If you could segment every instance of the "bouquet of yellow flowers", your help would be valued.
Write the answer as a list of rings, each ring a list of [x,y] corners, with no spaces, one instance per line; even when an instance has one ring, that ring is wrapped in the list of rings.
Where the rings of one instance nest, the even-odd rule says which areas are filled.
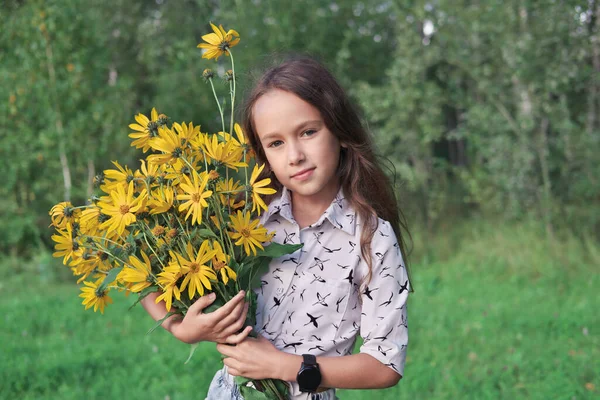
[[[204,312],[211,312],[231,299],[241,290],[245,290],[249,308],[246,324],[255,326],[256,296],[253,290],[261,285],[260,277],[267,270],[270,259],[297,251],[298,246],[269,243],[272,236],[256,219],[267,207],[261,196],[274,194],[276,190],[269,188],[270,178],[258,179],[264,166],[253,163],[254,156],[239,125],[234,122],[235,72],[231,48],[239,42],[239,33],[210,24],[215,32],[203,36],[204,58],[217,58],[224,54],[230,57],[232,67],[225,75],[230,87],[231,118],[228,132],[225,126],[225,116],[213,84],[214,73],[207,68],[202,75],[210,85],[220,113],[223,131],[213,134],[204,133],[191,123],[171,123],[168,117],[152,109],[149,117],[139,113],[130,127],[133,146],[148,154],[135,171],[114,161],[115,169],[108,169],[94,178],[102,193],[91,198],[89,204],[74,207],[70,202],[62,202],[51,208],[50,215],[56,234],[51,237],[56,243],[54,257],[61,257],[83,284],[80,296],[86,309],[92,308],[103,313],[106,305],[112,303],[110,292],[116,290],[139,294],[139,300],[150,293],[159,291],[157,302],[164,300],[168,312],[166,318],[174,314],[186,315],[187,308],[201,296],[214,292],[218,298]],[[287,386],[282,381],[266,380],[255,382],[242,378],[238,382],[245,398],[285,398]]]

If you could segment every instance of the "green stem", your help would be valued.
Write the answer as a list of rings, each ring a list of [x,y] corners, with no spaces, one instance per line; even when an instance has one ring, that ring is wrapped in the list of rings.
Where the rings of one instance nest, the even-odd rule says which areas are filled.
[[[96,239],[104,240],[122,248],[124,248],[124,246],[114,241],[104,237],[93,236],[89,235],[84,235],[84,236],[89,238]]]
[[[221,241],[225,249],[226,243],[228,244],[232,259],[234,255],[234,248],[232,243],[227,232],[223,233],[225,226],[225,222],[222,214],[220,205],[218,203],[218,199],[211,199],[213,203],[213,207],[216,209],[215,214],[218,213],[217,217],[222,228],[218,229],[221,236]],[[227,238],[227,242],[225,241],[224,237]]]
[[[142,233],[145,241],[148,246],[152,252],[158,260],[163,268],[163,269],[166,268],[162,261],[158,255],[155,251],[153,247],[154,246],[151,246],[147,238],[146,233],[144,230]],[[150,276],[151,274],[156,281],[156,277],[150,271]],[[145,227],[149,229],[149,227],[144,222]]]
[[[178,216],[175,216],[175,218],[177,221],[182,231],[187,237],[188,241],[191,242],[191,236],[190,238],[189,234],[184,228]]]
[[[233,136],[234,114],[235,99],[236,87],[236,81],[235,68],[233,56],[231,50],[232,49],[227,49],[228,52],[231,59],[232,69],[232,79],[230,83],[231,106],[231,112],[230,129],[229,133]]]
[[[223,132],[225,132],[224,115],[224,114],[217,96],[214,86],[212,78],[209,79],[209,80],[215,99],[216,100],[219,111],[221,117],[222,127]]]
[[[245,187],[247,188],[249,184],[248,177],[248,170],[249,166],[248,165],[244,168],[245,174]],[[246,202],[245,206],[247,207],[248,203],[248,190],[245,190],[245,202]],[[244,147],[243,158],[245,162],[246,160],[246,147]]]

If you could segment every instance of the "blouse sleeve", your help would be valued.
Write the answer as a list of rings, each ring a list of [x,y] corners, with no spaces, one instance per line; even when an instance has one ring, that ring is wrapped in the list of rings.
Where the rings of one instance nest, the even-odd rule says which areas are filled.
[[[402,376],[406,358],[406,350],[408,342],[407,311],[407,299],[410,288],[408,276],[403,260],[400,248],[391,225],[387,222],[381,220],[372,242],[372,276],[370,281],[361,293],[362,307],[360,335],[363,339],[363,344],[360,349],[361,353],[369,354]]]

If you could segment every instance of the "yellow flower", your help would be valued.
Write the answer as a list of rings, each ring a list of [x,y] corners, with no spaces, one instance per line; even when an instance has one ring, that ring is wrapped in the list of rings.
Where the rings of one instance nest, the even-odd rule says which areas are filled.
[[[163,287],[163,293],[157,297],[156,302],[157,303],[164,299],[167,311],[171,311],[172,302],[174,295],[177,300],[180,300],[181,293],[177,285],[173,283]]]
[[[193,149],[198,151],[198,155],[200,159],[204,160],[205,157],[207,162],[210,162],[210,158],[205,154],[204,147],[205,143],[209,141],[209,134],[200,132],[197,136],[190,140],[190,143]]]
[[[134,192],[133,181],[129,182],[127,193],[123,187],[119,187],[110,193],[112,203],[98,202],[103,213],[111,217],[111,218],[100,225],[100,229],[105,230],[109,233],[113,231],[117,231],[119,235],[123,234],[127,226],[136,221],[136,217],[134,213],[144,206],[144,200],[146,196],[146,188],[137,198],[133,198]]]
[[[179,301],[181,293],[177,286],[177,282],[182,276],[180,265],[172,264],[164,268],[163,271],[158,274],[157,281],[161,288],[162,294],[156,298],[156,303],[158,303],[162,300],[164,300],[166,304],[166,310],[170,311],[172,306],[173,296]]]
[[[188,194],[181,194],[177,195],[177,200],[188,200],[179,206],[179,212],[188,209],[185,219],[186,221],[192,213],[192,224],[202,224],[202,213],[203,207],[208,207],[208,203],[205,199],[211,196],[213,192],[209,190],[205,191],[206,186],[209,178],[208,174],[204,174],[202,179],[194,170],[193,175],[193,183],[186,175],[184,178],[186,182],[181,184],[180,188]]]
[[[234,128],[235,133],[237,138],[230,134],[226,132],[219,132],[219,135],[223,136],[226,142],[231,141],[235,147],[241,148],[243,154],[244,149],[246,152],[246,156],[244,160],[247,164],[254,156],[254,152],[247,141],[243,131],[241,127],[238,123],[235,123]]]
[[[144,115],[140,113],[135,116],[136,124],[130,124],[129,128],[135,131],[129,134],[129,137],[135,139],[131,145],[137,148],[141,148],[145,154],[150,148],[150,141],[154,138],[158,136],[159,120],[159,115],[155,108],[152,109],[150,119]]]
[[[206,43],[201,43],[196,47],[208,50],[201,57],[209,59],[215,58],[216,61],[223,54],[229,55],[228,49],[238,44],[239,40],[240,40],[238,32],[234,30],[228,30],[226,33],[221,24],[218,28],[213,24],[211,22],[211,26],[214,32],[202,36],[202,38]]]
[[[204,144],[204,147],[207,154],[211,159],[211,164],[216,165],[223,164],[237,171],[238,167],[248,166],[246,163],[241,161],[243,154],[243,150],[232,141],[219,142],[217,135],[213,135],[211,139],[207,140]]]
[[[78,296],[84,299],[82,303],[85,307],[86,310],[93,306],[95,313],[99,307],[102,314],[103,314],[106,304],[110,304],[114,301],[108,296],[108,289],[99,290],[100,280],[94,283],[85,281],[83,282],[85,286],[81,289],[82,293]]]
[[[151,264],[149,259],[146,254],[142,251],[143,262],[134,256],[129,256],[129,262],[119,274],[117,278],[128,285],[130,290],[135,293],[139,292],[148,287],[152,284],[151,271]]]
[[[80,220],[80,229],[83,234],[92,236],[96,236],[100,223],[105,221],[100,220],[106,217],[103,213],[102,215],[100,208],[96,206],[90,206],[82,212]]]
[[[182,140],[184,144],[190,143],[197,138],[200,134],[200,126],[194,127],[191,121],[187,126],[185,122],[181,124],[175,122],[172,127],[177,131],[178,135]]]
[[[146,165],[146,160],[141,160],[141,170],[136,170],[134,174],[135,178],[141,179],[145,181],[150,187],[156,186],[159,175],[160,175],[158,170],[159,166],[150,162]],[[139,186],[142,188],[147,187],[143,183]]]
[[[184,175],[191,176],[192,168],[185,162],[181,159],[178,159],[171,163],[163,165],[163,170],[165,173],[165,178],[171,180],[174,185],[179,185],[182,181]],[[194,170],[199,171],[198,162],[199,161],[195,160],[190,163]]]
[[[195,256],[191,243],[187,243],[186,247],[187,259],[178,253],[170,252],[172,258],[175,259],[172,263],[177,263],[181,266],[181,271],[185,276],[180,288],[182,292],[188,287],[188,295],[191,301],[197,291],[202,297],[204,294],[204,288],[211,290],[211,286],[210,279],[215,280],[217,277],[214,271],[206,264],[217,252],[210,249],[208,241],[204,241]]]
[[[230,256],[224,253],[220,244],[218,241],[214,241],[213,248],[216,252],[212,260],[212,266],[215,271],[221,273],[221,278],[226,285],[231,277],[234,281],[237,277],[237,274],[229,266]]]
[[[148,206],[150,209],[150,215],[164,213],[170,210],[173,205],[174,199],[174,192],[172,188],[166,186],[152,192],[152,198],[148,202]]]
[[[228,180],[222,180],[217,183],[216,189],[219,194],[220,199],[222,204],[226,206],[236,209],[244,206],[246,201],[240,198],[241,193],[242,195],[243,189],[239,181],[234,182],[233,177]]]
[[[116,161],[111,161],[118,169],[109,169],[104,171],[105,177],[107,179],[105,184],[100,187],[104,192],[109,193],[114,190],[118,187],[126,188],[129,182],[133,181],[134,177],[133,173],[127,166],[123,167]]]
[[[211,221],[215,224],[216,228],[220,230],[221,228],[221,224],[219,218],[215,215],[211,215],[213,216],[210,216]]]
[[[157,164],[162,164],[175,161],[183,155],[185,146],[181,137],[172,130],[166,127],[159,129],[159,136],[153,139],[151,143],[151,147],[156,150],[160,151],[164,154],[155,154],[147,157],[148,161]]]
[[[261,213],[261,208],[267,211],[267,206],[264,202],[259,195],[261,194],[268,195],[276,193],[276,189],[265,187],[271,183],[271,178],[266,178],[261,180],[257,182],[256,181],[258,177],[264,168],[265,164],[260,167],[255,165],[252,173],[250,181],[250,185],[252,188],[252,194],[253,204],[252,211],[257,210],[257,214],[260,215]]]
[[[237,139],[229,133],[225,132],[218,132],[227,142],[231,141],[238,147],[249,149],[249,145],[246,140],[245,136],[241,127],[238,123],[234,123],[234,130],[236,134]]]
[[[257,219],[250,222],[250,213],[247,212],[243,213],[238,210],[237,212],[237,216],[233,215],[230,218],[234,232],[227,232],[233,240],[238,240],[234,243],[239,246],[243,245],[247,256],[251,252],[256,256],[256,247],[263,249],[262,243],[269,241],[269,236],[266,228],[259,224],[259,220]]]
[[[52,225],[58,228],[63,229],[74,222],[80,215],[80,210],[74,208],[71,202],[61,202],[52,207],[49,213],[52,221]]]
[[[76,283],[80,283],[86,279],[93,272],[97,270],[106,272],[113,268],[107,254],[101,251],[94,251],[86,249],[81,258],[73,261],[70,264],[73,274],[80,277]]]
[[[59,235],[52,235],[52,240],[56,243],[55,248],[56,252],[52,253],[54,257],[63,257],[63,264],[66,265],[68,260],[72,258],[74,260],[82,257],[83,253],[83,249],[77,239],[73,235],[72,229],[70,224],[66,224],[66,229],[62,229],[58,230]]]

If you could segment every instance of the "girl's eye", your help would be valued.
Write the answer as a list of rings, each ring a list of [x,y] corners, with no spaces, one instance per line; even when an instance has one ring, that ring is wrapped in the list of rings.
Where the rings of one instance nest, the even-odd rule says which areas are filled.
[[[280,146],[283,142],[281,140],[277,140],[272,142],[267,146],[270,147],[276,147]]]
[[[316,134],[316,130],[312,129],[311,129],[304,131],[302,134],[302,136],[312,136],[315,132]]]

